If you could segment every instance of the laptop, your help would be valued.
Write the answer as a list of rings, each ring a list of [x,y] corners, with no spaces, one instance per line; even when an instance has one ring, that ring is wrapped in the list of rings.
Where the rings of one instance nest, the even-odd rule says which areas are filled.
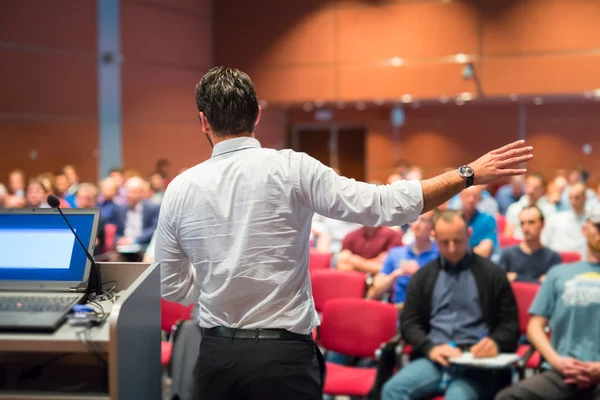
[[[12,331],[29,332],[54,332],[64,321],[66,316],[75,304],[82,303],[87,299],[86,290],[91,268],[91,264],[70,229],[57,210],[51,209],[1,209],[0,214],[0,332]],[[100,215],[100,209],[63,209],[64,214],[90,253],[93,255]]]

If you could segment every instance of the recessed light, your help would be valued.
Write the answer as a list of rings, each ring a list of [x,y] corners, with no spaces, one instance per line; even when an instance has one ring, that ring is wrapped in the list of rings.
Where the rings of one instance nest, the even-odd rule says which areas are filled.
[[[395,57],[391,58],[390,61],[389,61],[391,65],[396,67],[400,66],[404,64],[404,60],[402,58],[398,57]]]
[[[468,56],[463,53],[459,53],[454,56],[455,61],[458,63],[466,63],[468,60]]]
[[[408,94],[405,94],[401,96],[401,102],[406,103],[410,103],[414,100],[413,99],[412,95]]]

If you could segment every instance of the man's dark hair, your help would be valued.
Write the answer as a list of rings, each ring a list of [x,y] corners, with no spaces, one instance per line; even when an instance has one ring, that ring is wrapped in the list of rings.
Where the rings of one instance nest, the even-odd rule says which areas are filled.
[[[537,210],[540,216],[540,221],[543,223],[545,219],[544,215],[541,209],[536,205],[528,205],[522,209],[520,214],[529,209],[533,209]]]
[[[199,112],[203,112],[216,136],[227,136],[239,134],[245,132],[252,133],[258,114],[258,102],[255,89],[248,75],[236,69],[221,67],[215,67],[205,74],[196,87],[196,101]]]

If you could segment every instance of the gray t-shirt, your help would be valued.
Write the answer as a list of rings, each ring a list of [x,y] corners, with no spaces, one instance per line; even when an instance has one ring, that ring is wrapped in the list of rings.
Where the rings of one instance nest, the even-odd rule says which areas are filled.
[[[551,343],[553,347],[560,356],[574,358],[584,362],[600,360],[600,320],[600,265],[588,262],[579,262],[579,263],[560,265],[551,269],[541,287],[529,311],[531,315],[542,316],[549,319],[549,326],[552,332]]]
[[[505,272],[512,272],[517,273],[516,281],[527,282],[539,282],[540,276],[546,274],[551,267],[561,263],[561,258],[559,254],[549,249],[544,247],[537,251],[531,254],[527,254],[517,245],[503,250],[498,264],[504,268]]]

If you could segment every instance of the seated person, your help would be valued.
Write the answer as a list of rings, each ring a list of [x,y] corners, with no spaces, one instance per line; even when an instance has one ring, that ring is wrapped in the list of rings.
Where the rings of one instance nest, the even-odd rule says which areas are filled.
[[[97,208],[97,201],[98,191],[95,185],[88,183],[78,184],[78,189],[75,195],[75,203],[78,208]],[[105,222],[102,216],[100,216],[98,224],[97,237],[96,244],[94,250],[94,257],[104,253],[106,245],[106,239]]]
[[[408,246],[395,247],[390,250],[386,257],[381,270],[375,277],[373,285],[370,289],[368,295],[369,298],[380,298],[394,288],[393,293],[392,302],[400,307],[402,306],[405,300],[405,291],[411,276],[421,267],[427,264],[437,258],[439,253],[436,243],[431,241],[431,236],[433,225],[433,212],[429,212],[420,216],[418,220],[410,224],[411,230],[415,235],[415,240],[413,244]]]
[[[600,332],[600,247],[600,204],[592,208],[584,228],[587,246],[587,260],[575,264],[561,265],[551,269],[541,287],[530,309],[531,318],[529,322],[527,333],[529,341],[541,354],[545,361],[542,365],[543,372],[505,389],[496,396],[496,400],[533,399],[550,399],[557,400],[578,399],[600,399],[600,348],[599,344]],[[548,326],[552,333],[550,340],[544,329]]]
[[[569,195],[570,209],[556,213],[549,218],[545,227],[542,233],[542,243],[551,249],[558,252],[578,252],[584,260],[586,256],[586,241],[582,231],[586,220],[586,187],[581,183],[577,183],[569,187]]]
[[[321,252],[328,252],[337,255],[342,249],[342,243],[344,238],[351,232],[361,227],[361,225],[354,223],[327,218],[315,213],[312,221],[311,232],[312,238],[315,242],[316,249]]]
[[[449,358],[460,356],[463,351],[470,351],[476,358],[493,357],[501,353],[515,351],[519,337],[519,323],[516,302],[509,282],[503,272],[489,260],[469,251],[470,229],[460,212],[447,210],[437,214],[434,224],[434,234],[441,256],[417,271],[408,284],[405,304],[401,316],[401,334],[406,343],[413,347],[413,360],[385,383],[382,395],[382,400],[401,400],[426,398],[443,393],[448,400],[490,399],[511,381],[511,370],[491,370],[456,366],[449,368]],[[442,378],[446,371],[452,380],[444,387]]]
[[[148,245],[157,226],[160,207],[144,199],[144,181],[138,177],[132,177],[126,181],[126,194],[127,206],[119,209],[117,217],[117,223],[116,242],[117,246],[124,246],[136,244],[142,249]]]
[[[343,270],[353,270],[373,274],[378,273],[389,250],[394,247],[401,246],[402,242],[402,234],[399,232],[387,227],[369,227],[365,226],[349,233],[344,239],[342,245],[342,249],[337,258],[337,268]]]
[[[496,198],[499,208],[499,212],[503,215],[505,215],[507,210],[510,205],[517,202],[521,198],[524,193],[524,186],[525,178],[521,175],[511,177],[509,183],[506,184],[500,187],[496,192],[495,198]]]
[[[496,221],[493,216],[480,212],[477,207],[481,199],[481,192],[482,188],[478,186],[472,186],[460,192],[460,197],[462,204],[462,212],[464,217],[472,231],[469,243],[474,253],[487,258],[491,256],[493,251],[499,247]]]
[[[499,208],[498,204],[496,200],[485,187],[479,187],[480,198],[477,204],[477,210],[481,213],[489,215],[495,218],[499,213]],[[461,195],[457,194],[451,199],[449,203],[449,209],[462,210],[463,207]]]
[[[519,245],[508,248],[502,252],[499,262],[500,266],[503,267],[510,281],[532,282],[537,283],[543,281],[548,270],[552,267],[562,262],[559,254],[543,246],[541,242],[541,233],[544,226],[544,216],[540,209],[536,206],[528,206],[521,211],[520,218],[520,225],[525,239]]]
[[[26,199],[28,208],[49,208],[49,205],[47,203],[47,198],[48,192],[46,188],[39,179],[31,178],[27,186]]]
[[[556,212],[556,206],[548,202],[544,195],[546,188],[546,182],[544,177],[539,174],[531,174],[526,177],[525,184],[525,195],[517,202],[510,205],[506,213],[506,223],[503,236],[508,238],[523,239],[523,233],[520,228],[519,215],[523,208],[532,205],[537,205],[541,210],[546,219]]]

